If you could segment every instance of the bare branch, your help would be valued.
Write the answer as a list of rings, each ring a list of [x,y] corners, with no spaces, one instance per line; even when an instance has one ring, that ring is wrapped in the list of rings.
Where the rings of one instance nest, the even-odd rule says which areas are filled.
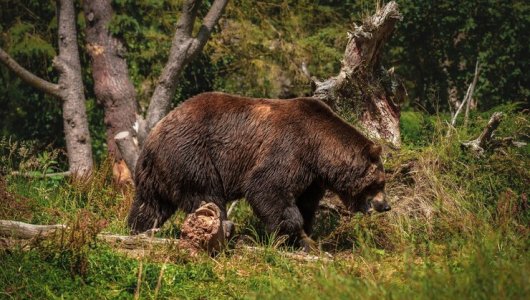
[[[480,66],[478,60],[477,61],[473,80],[470,84],[468,88],[465,96],[463,100],[454,115],[451,121],[451,126],[455,126],[456,120],[464,105],[467,103],[466,107],[466,111],[465,118],[467,121],[470,99],[472,98],[480,72]]]
[[[156,254],[162,254],[167,257],[169,248],[174,250],[185,249],[189,251],[189,241],[184,238],[178,239],[158,238],[143,234],[131,236],[127,235],[119,235],[107,233],[101,233],[96,236],[98,241],[105,243],[120,252],[134,258],[139,258]],[[60,224],[54,225],[34,225],[21,222],[6,220],[0,220],[0,249],[27,249],[35,240],[53,238],[54,235],[69,228],[65,225]],[[316,261],[328,262],[333,260],[332,256],[324,251],[320,256],[308,254],[303,252],[291,252],[277,251],[280,255],[290,259],[309,262]],[[262,252],[267,250],[264,248],[244,245],[239,248],[251,252]],[[193,251],[189,254],[193,257]]]
[[[471,101],[478,79],[478,78],[480,71],[480,67],[478,59],[477,60],[475,68],[474,77],[472,82],[470,86],[470,92],[468,96],[465,113],[464,120],[464,127],[468,126],[467,125],[470,107]]]
[[[0,48],[0,61],[9,69],[25,82],[33,87],[38,89],[48,94],[61,98],[60,90],[60,86],[43,79],[35,75],[20,65],[10,56],[4,50]]]
[[[17,176],[27,178],[33,178],[60,177],[66,177],[71,175],[71,172],[69,171],[53,173],[36,173],[26,172],[14,171],[10,173],[13,176]]]
[[[16,221],[6,220],[0,220],[0,236],[6,237],[10,237],[16,239],[30,239],[38,237],[44,237],[49,235],[59,230],[66,229],[66,226],[61,224],[55,225],[34,225]]]

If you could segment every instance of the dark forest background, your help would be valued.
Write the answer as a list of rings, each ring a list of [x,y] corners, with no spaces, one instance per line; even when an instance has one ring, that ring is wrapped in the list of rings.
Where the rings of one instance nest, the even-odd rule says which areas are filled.
[[[383,65],[395,66],[395,72],[404,81],[408,95],[402,106],[403,110],[431,114],[449,112],[449,99],[462,99],[473,76],[476,61],[480,62],[481,70],[474,96],[479,112],[504,104],[517,102],[527,107],[530,93],[529,58],[530,5],[525,1],[460,1],[444,0],[440,1],[398,1],[403,18],[385,50]],[[302,66],[306,65],[310,75],[322,79],[330,77],[338,72],[346,41],[346,32],[375,10],[376,1],[306,1],[235,1],[231,2],[204,51],[186,68],[173,101],[174,105],[200,92],[215,90],[256,97],[287,98],[311,94],[310,79],[304,74]],[[129,1],[115,0],[114,7],[116,14],[111,28],[114,35],[122,39],[126,47],[125,55],[141,106],[145,108],[167,56],[180,6],[180,1],[154,0]],[[51,65],[55,52],[57,26],[54,3],[49,1],[16,1],[0,0],[0,46],[25,67],[43,78],[56,82],[56,74]],[[30,87],[3,66],[0,66],[0,134],[18,140],[35,140],[40,147],[63,147],[62,121],[59,101]],[[84,31],[85,19],[78,6],[78,32],[91,133],[95,155],[100,159],[106,154],[102,106],[95,99],[88,55],[85,48]]]

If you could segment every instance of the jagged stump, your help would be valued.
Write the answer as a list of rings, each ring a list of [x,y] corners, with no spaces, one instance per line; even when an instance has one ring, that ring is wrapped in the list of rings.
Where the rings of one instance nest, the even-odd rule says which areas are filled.
[[[212,203],[204,203],[193,213],[189,214],[183,223],[179,245],[181,249],[189,250],[191,255],[195,255],[201,251],[206,251],[211,254],[221,251],[225,244],[225,237],[222,219],[221,218],[221,212],[218,206]]]

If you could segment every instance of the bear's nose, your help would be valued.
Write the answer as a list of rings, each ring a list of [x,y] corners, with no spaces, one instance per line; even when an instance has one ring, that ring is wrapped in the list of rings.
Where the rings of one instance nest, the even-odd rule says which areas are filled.
[[[383,211],[387,212],[385,211],[390,211],[391,210],[391,206],[387,204],[385,204],[383,208]]]

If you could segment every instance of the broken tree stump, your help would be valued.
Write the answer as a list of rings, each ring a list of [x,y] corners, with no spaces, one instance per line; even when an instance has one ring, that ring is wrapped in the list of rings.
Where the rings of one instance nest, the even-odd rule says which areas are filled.
[[[496,130],[502,120],[503,116],[502,112],[495,112],[491,117],[488,123],[480,135],[480,136],[475,139],[461,144],[464,149],[468,149],[478,156],[482,156],[487,146],[491,141],[493,136],[494,131]]]
[[[189,250],[191,255],[195,255],[202,250],[211,253],[220,252],[225,244],[225,236],[222,219],[221,218],[221,212],[218,206],[212,203],[207,203],[202,205],[193,213],[187,216],[183,224],[180,239],[180,246]]]
[[[402,19],[396,1],[391,1],[383,7],[377,10],[375,14],[365,19],[360,26],[354,24],[354,30],[348,33],[348,41],[344,54],[339,74],[324,81],[313,79],[313,97],[320,99],[326,103],[334,110],[339,112],[343,110],[356,113],[359,123],[367,134],[372,138],[384,140],[394,147],[399,148],[401,143],[399,126],[400,104],[406,95],[406,91],[403,84],[397,77],[393,68],[385,69],[381,63],[384,44],[389,40],[393,33],[397,22]]]

